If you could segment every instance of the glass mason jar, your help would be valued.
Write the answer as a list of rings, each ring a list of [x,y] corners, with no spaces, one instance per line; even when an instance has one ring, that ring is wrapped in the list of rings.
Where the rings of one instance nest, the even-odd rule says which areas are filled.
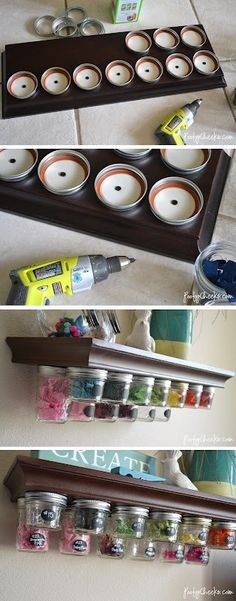
[[[150,510],[150,519],[148,520],[147,527],[148,536],[151,540],[163,542],[168,542],[173,543],[177,541],[179,525],[182,519],[182,515],[178,513],[162,512],[154,510]]]
[[[108,518],[110,514],[111,506],[109,502],[102,501],[89,499],[75,499],[72,504],[72,506],[74,509],[74,530],[77,531],[88,532],[96,534],[103,534],[106,528]]]
[[[210,530],[208,542],[209,547],[221,549],[234,549],[236,541],[236,522],[218,521],[214,521]]]
[[[185,546],[183,544],[179,543],[168,543],[170,544],[161,545],[160,552],[160,560],[165,562],[178,563],[182,563],[184,559]]]
[[[110,422],[116,422],[119,416],[119,410],[120,408],[119,404],[116,404],[113,402],[110,403],[106,402],[95,403],[95,420],[100,420]]]
[[[86,368],[73,368],[67,368],[67,375],[69,379],[69,395],[72,401],[79,400],[100,401],[102,397],[104,385],[106,380],[107,375],[107,371],[105,370]]]
[[[68,411],[68,380],[66,376],[66,371],[64,368],[45,366],[39,366],[38,369],[37,403],[37,419],[40,421],[55,422],[59,422],[63,423],[67,421]]]
[[[90,535],[83,532],[78,532],[74,530],[74,524],[75,520],[74,515],[74,509],[69,509],[71,510],[66,511],[64,515],[60,540],[59,545],[59,549],[61,553],[66,554],[70,554],[82,556],[86,556],[90,553],[91,543],[91,539]]]
[[[155,420],[156,414],[156,408],[149,405],[147,406],[139,406],[138,409],[138,415],[137,417],[138,421],[151,422],[152,422]]]
[[[141,507],[132,506],[116,505],[113,509],[112,513],[111,522],[111,527],[113,532],[115,536],[119,536],[123,538],[141,538],[144,536],[145,524],[149,513],[148,509]]]
[[[208,565],[210,556],[209,551],[207,547],[197,546],[193,545],[195,546],[191,546],[187,547],[187,549],[185,553],[185,562],[188,563],[199,564],[204,565]]]
[[[171,382],[171,387],[169,391],[167,401],[167,405],[171,407],[182,408],[184,407],[187,392],[189,385],[188,383],[180,382]]]
[[[151,403],[152,405],[161,406],[166,406],[167,402],[168,394],[171,384],[171,380],[163,380],[156,378],[155,379],[151,397]]]
[[[203,386],[203,389],[200,400],[200,404],[199,407],[201,408],[205,408],[210,409],[212,405],[213,400],[215,393],[215,388],[210,386]]]
[[[133,378],[132,374],[121,373],[113,372],[108,372],[107,379],[104,386],[102,398],[102,401],[108,402],[113,401],[119,403],[125,404],[128,398],[129,394],[130,384]]]
[[[128,398],[128,403],[140,405],[147,405],[150,403],[152,391],[154,383],[154,377],[133,376],[133,379],[130,385],[129,397]]]
[[[113,536],[109,534],[107,534],[102,537],[98,537],[97,553],[100,557],[104,558],[123,559],[125,552],[125,541],[121,538]]]
[[[38,526],[49,529],[60,529],[63,512],[67,505],[67,497],[56,493],[46,492],[31,491],[25,493],[26,513],[26,524],[32,526]]]
[[[44,528],[35,528],[27,525],[26,522],[25,501],[24,497],[17,499],[18,517],[18,523],[16,539],[16,546],[17,550],[21,551],[40,552],[44,552],[48,551],[49,545],[49,532]]]
[[[119,411],[118,420],[120,421],[124,421],[133,422],[137,420],[138,414],[138,407],[134,405],[120,405],[119,407]]]
[[[204,265],[205,261],[223,260],[224,261],[236,261],[236,246],[234,243],[223,241],[219,241],[212,244],[205,248],[199,255],[195,263],[195,268],[193,290],[193,304],[232,304],[229,299],[226,291],[222,288],[214,284],[205,276],[204,269]]]
[[[184,517],[183,522],[181,526],[179,536],[179,540],[181,543],[193,546],[193,545],[201,547],[206,546],[208,541],[208,537],[209,531],[212,521],[212,520],[207,518],[201,517],[196,517]]]
[[[69,407],[68,414],[68,420],[71,421],[84,421],[89,422],[94,420],[95,418],[95,404],[94,402],[86,401],[77,401],[72,400]]]
[[[143,539],[139,540],[130,542],[130,544],[128,554],[130,559],[137,560],[141,560],[152,561],[158,557],[157,545],[156,543],[151,541],[147,541],[146,539]]]
[[[200,403],[201,396],[203,389],[203,385],[193,384],[189,384],[188,390],[187,390],[186,394],[185,403],[185,407],[196,408],[198,408]]]

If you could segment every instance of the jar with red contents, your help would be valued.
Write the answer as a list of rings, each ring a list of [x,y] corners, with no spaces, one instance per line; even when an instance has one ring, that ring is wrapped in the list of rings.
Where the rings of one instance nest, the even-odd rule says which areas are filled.
[[[213,400],[215,393],[215,388],[210,386],[203,386],[203,389],[200,400],[200,404],[199,407],[201,408],[205,408],[210,409],[212,405]]]
[[[218,521],[213,522],[213,523],[209,533],[208,546],[212,548],[223,549],[229,550],[234,549],[236,541],[236,522]]]
[[[185,547],[183,544],[177,542],[177,543],[162,544],[160,550],[160,555],[159,559],[164,562],[179,563],[177,564],[182,563],[184,559],[184,555]]]
[[[186,394],[185,403],[185,407],[196,408],[198,408],[200,403],[201,396],[203,389],[203,385],[193,384],[189,384],[189,387]]]
[[[68,380],[66,376],[66,372],[64,368],[47,366],[39,366],[38,371],[37,409],[37,420],[63,423],[67,421],[68,411]]]
[[[185,555],[185,562],[187,563],[204,565],[208,565],[209,561],[210,555],[209,551],[207,547],[195,546],[192,545],[187,548]]]

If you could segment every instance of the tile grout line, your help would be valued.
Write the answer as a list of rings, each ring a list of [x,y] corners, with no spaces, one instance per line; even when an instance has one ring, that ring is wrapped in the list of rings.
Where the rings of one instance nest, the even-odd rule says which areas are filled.
[[[77,143],[80,145],[84,144],[82,142],[81,130],[80,121],[80,109],[75,109],[74,111],[75,125],[76,127]]]
[[[200,21],[200,20],[196,9],[194,5],[194,0],[189,0],[189,2],[194,13],[198,23],[199,25]]]

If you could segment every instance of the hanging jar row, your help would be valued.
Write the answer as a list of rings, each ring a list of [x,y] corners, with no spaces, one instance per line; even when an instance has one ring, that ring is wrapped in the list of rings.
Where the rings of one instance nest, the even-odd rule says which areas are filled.
[[[215,389],[208,386],[174,381],[146,376],[115,372],[100,369],[72,367],[66,369],[61,367],[38,366],[37,417],[40,421],[46,421],[62,423],[68,421],[86,421],[101,420],[111,422],[119,420],[126,421],[153,421],[157,419],[156,412],[157,407],[175,407],[210,408],[213,400]]]
[[[43,552],[49,549],[49,533],[55,531],[60,531],[59,549],[61,553],[81,555],[88,555],[95,547],[100,556],[118,558],[126,556],[136,559],[142,559],[151,560],[157,557],[163,561],[179,563],[185,560],[189,563],[199,563],[206,565],[209,559],[208,547],[218,549],[234,549],[236,545],[236,522],[224,521],[213,521],[207,517],[186,516],[173,512],[166,512],[137,506],[115,505],[111,507],[111,502],[94,499],[73,499],[69,508],[67,496],[52,492],[30,491],[17,500],[18,512],[18,522],[16,546],[18,550],[23,551]]]

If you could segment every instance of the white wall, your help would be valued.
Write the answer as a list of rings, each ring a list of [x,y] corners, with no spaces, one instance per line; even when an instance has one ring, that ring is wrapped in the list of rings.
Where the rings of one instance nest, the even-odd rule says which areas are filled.
[[[1,388],[0,397],[1,415],[0,434],[2,446],[31,446],[35,447],[48,446],[119,446],[136,447],[177,446],[181,447],[204,446],[235,446],[236,402],[236,378],[227,382],[225,390],[217,390],[212,410],[174,409],[169,423],[146,423],[116,424],[92,423],[88,424],[70,423],[60,425],[35,422],[36,367],[11,363],[11,353],[5,342],[6,336],[38,335],[39,331],[35,311],[19,311],[1,310],[0,315],[0,374]],[[191,360],[203,362],[227,369],[236,370],[235,350],[236,311],[212,311],[202,310],[197,312],[194,329],[194,338],[191,353]],[[129,332],[133,314],[118,311],[122,329],[122,335],[119,340],[123,340]],[[58,316],[58,311],[52,320]]]
[[[187,587],[190,591],[194,588],[198,590],[202,587],[212,588],[216,584],[222,588],[234,588],[234,596],[229,596],[232,601],[236,598],[236,583],[234,577],[236,562],[236,552],[215,551],[208,567],[182,565],[178,566],[164,564],[137,562],[129,560],[116,561],[101,559],[94,556],[82,558],[60,555],[56,548],[56,534],[51,549],[47,555],[35,555],[31,553],[19,552],[15,550],[16,506],[10,502],[8,491],[0,485],[0,521],[1,541],[0,545],[1,557],[0,567],[1,589],[1,601],[78,601],[82,599],[86,601],[143,601],[147,599],[151,601],[182,601],[186,598],[192,601],[196,598],[191,595],[185,597],[184,592]],[[15,451],[0,451],[0,480],[2,481],[14,458]],[[217,596],[218,600],[229,599],[224,596]],[[198,597],[202,600],[209,597]]]

